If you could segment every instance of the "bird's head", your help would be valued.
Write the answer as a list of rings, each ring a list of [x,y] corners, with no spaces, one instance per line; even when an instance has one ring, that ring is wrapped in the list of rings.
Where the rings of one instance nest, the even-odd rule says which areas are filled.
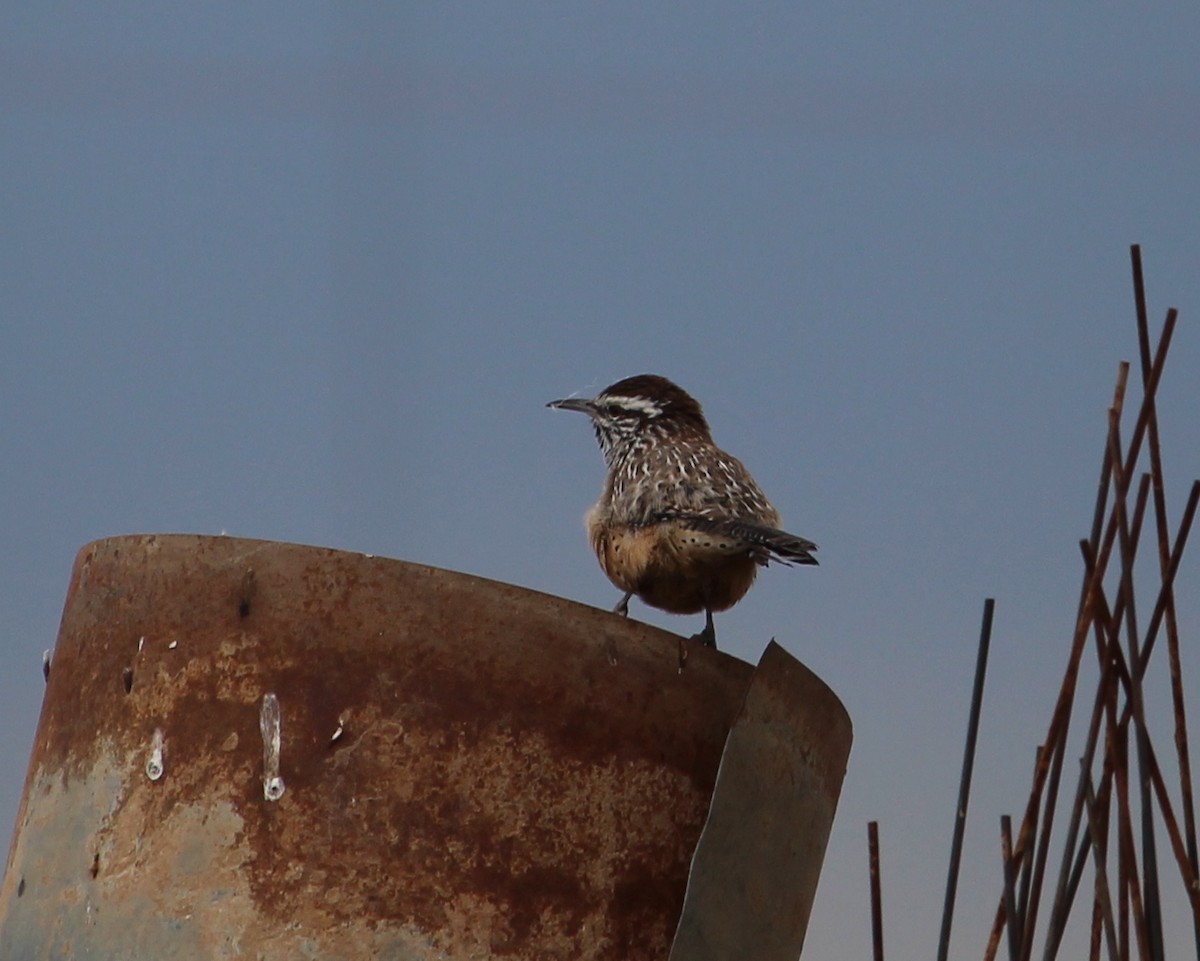
[[[664,377],[651,374],[643,374],[624,379],[606,388],[593,399],[571,398],[549,402],[548,407],[583,412],[591,418],[600,447],[609,462],[629,447],[686,432],[698,432],[704,438],[709,438],[709,428],[699,403],[684,390]]]

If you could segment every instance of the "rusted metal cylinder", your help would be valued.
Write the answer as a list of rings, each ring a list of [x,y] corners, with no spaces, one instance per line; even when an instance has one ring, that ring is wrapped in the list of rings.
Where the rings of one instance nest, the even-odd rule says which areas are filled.
[[[106,539],[84,547],[76,561],[0,897],[0,959],[319,959],[399,961],[568,958],[660,961],[667,958],[683,904],[690,863],[705,821],[727,735],[742,706],[753,668],[717,652],[694,649],[681,673],[675,636],[598,610],[503,584],[394,560],[310,547],[221,537],[147,535]]]

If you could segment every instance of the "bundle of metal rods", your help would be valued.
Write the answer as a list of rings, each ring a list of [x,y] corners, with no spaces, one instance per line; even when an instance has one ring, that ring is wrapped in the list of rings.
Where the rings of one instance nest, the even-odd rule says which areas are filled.
[[[1134,956],[1152,961],[1164,958],[1162,881],[1179,881],[1190,909],[1196,954],[1200,959],[1200,872],[1174,590],[1175,577],[1200,498],[1200,481],[1194,481],[1176,531],[1169,529],[1155,399],[1176,322],[1176,310],[1169,310],[1156,345],[1151,345],[1140,250],[1132,247],[1132,260],[1143,397],[1127,443],[1122,443],[1121,428],[1130,364],[1121,363],[1112,404],[1090,537],[1081,542],[1084,572],[1075,628],[1062,684],[1043,744],[1039,747],[1030,795],[1015,834],[1009,817],[1001,818],[1002,890],[984,957],[994,961],[1003,939],[1010,961],[1031,960],[1040,914],[1045,918],[1040,940],[1042,961],[1056,959],[1086,871],[1091,866],[1089,958],[1124,961]],[[939,947],[939,961],[947,957],[992,614],[990,599],[985,607]],[[1147,722],[1144,681],[1160,634],[1166,635],[1175,771],[1164,771]],[[1075,706],[1081,663],[1090,645],[1098,662],[1098,678],[1072,796],[1060,794],[1070,723]],[[1157,576],[1150,618],[1142,628],[1135,597],[1134,567],[1148,509],[1151,513]],[[878,893],[878,834],[872,821],[870,844],[875,958],[882,961],[882,924]],[[1058,867],[1048,866],[1056,812],[1067,819]],[[1159,866],[1163,831],[1174,867]],[[1144,451],[1149,468],[1137,474]]]

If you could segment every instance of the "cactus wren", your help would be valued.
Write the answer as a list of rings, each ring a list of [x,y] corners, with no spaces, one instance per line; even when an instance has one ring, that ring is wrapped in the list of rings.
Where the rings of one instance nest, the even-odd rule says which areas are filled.
[[[609,470],[599,500],[585,518],[591,545],[606,576],[625,594],[614,611],[627,615],[629,600],[634,594],[651,606],[675,613],[706,613],[706,626],[693,638],[715,648],[714,611],[726,610],[738,602],[752,586],[758,568],[773,560],[786,564],[816,564],[814,543],[779,529],[780,516],[740,461],[716,447],[699,403],[681,388],[661,376],[646,374],[627,378],[605,389],[595,399],[565,399],[551,402],[548,407],[585,412],[590,418]]]

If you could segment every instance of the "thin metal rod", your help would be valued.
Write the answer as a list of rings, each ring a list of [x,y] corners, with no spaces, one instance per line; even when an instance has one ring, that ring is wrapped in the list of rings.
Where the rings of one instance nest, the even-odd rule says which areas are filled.
[[[1092,920],[1090,934],[1089,952],[1088,957],[1090,961],[1100,961],[1100,952],[1102,924],[1100,907],[1098,899],[1093,901]],[[1110,961],[1117,961],[1116,956],[1110,956]]]
[[[1093,842],[1092,833],[1093,819],[1088,819],[1085,836],[1077,848],[1076,840],[1083,819],[1087,791],[1090,787],[1090,779],[1080,778],[1072,807],[1054,899],[1048,923],[1045,949],[1042,957],[1048,961],[1056,956],[1066,925],[1066,921],[1072,904],[1082,865]],[[1112,687],[1112,672],[1110,668],[1103,673],[1096,693],[1083,756],[1080,762],[1084,771],[1090,771],[1097,745],[1101,724]]]
[[[1028,896],[1024,909],[1025,923],[1021,961],[1029,961],[1032,955],[1034,935],[1052,832],[1055,812],[1058,802],[1058,790],[1065,751],[1066,726],[1053,750],[1054,754],[1043,810],[1040,839],[1029,879]]]
[[[1126,455],[1123,466],[1126,477],[1131,473],[1140,454],[1140,450],[1146,431],[1151,412],[1154,408],[1154,400],[1161,378],[1163,367],[1173,334],[1177,317],[1176,312],[1169,312],[1167,316],[1154,359],[1144,385],[1143,400]]]
[[[1139,677],[1143,676],[1167,605],[1167,597],[1173,597],[1173,584],[1200,498],[1200,479],[1193,482],[1172,553],[1167,572],[1163,576],[1160,592],[1146,633],[1146,637],[1138,663],[1134,667]]]
[[[1104,935],[1110,958],[1115,960],[1118,956],[1117,945],[1106,868],[1107,853],[1104,844],[1101,842],[1093,846],[1094,860],[1096,875],[1096,900],[1102,918]],[[1082,779],[1085,785],[1085,799],[1090,833],[1099,833],[1095,830],[1099,824],[1098,806],[1089,771],[1084,767],[1082,774]]]
[[[884,961],[881,895],[878,821],[870,821],[868,825],[869,859],[873,943],[873,961]]]
[[[1003,904],[1008,920],[1007,927],[1009,955],[1010,961],[1017,961],[1020,953],[1020,935],[1023,925],[1017,911],[1016,882],[1013,862],[1011,817],[1004,814],[1001,818],[1001,834],[1004,888],[1003,893]]]
[[[1031,873],[1033,857],[1028,853],[1020,863],[1020,871],[1018,879],[1018,915],[1021,921],[1022,929],[1022,940],[1024,936],[1027,912],[1030,899]],[[1040,825],[1040,809],[1034,808],[1034,818],[1031,824],[1031,838],[1036,838]],[[1040,745],[1036,753],[1035,763],[1041,765],[1047,749]]]
[[[1112,462],[1109,450],[1106,445],[1102,462],[1101,474],[1094,506],[1093,520],[1089,540],[1094,545],[1099,545],[1111,481]],[[1129,363],[1121,362],[1118,366],[1118,372],[1111,409],[1122,412],[1129,370]]]
[[[1143,693],[1140,682],[1135,675],[1132,694],[1137,724],[1137,738],[1141,803],[1143,866],[1148,928],[1147,933],[1154,961],[1160,961],[1163,955],[1163,933],[1158,881],[1157,856],[1154,828],[1149,767],[1154,763],[1149,736],[1142,713]],[[1147,415],[1147,444],[1151,467],[1160,573],[1165,579],[1169,565],[1169,541],[1156,407],[1153,396],[1148,396],[1144,405]],[[1136,246],[1131,250],[1140,362],[1143,384],[1149,386],[1152,365],[1147,309],[1140,251]],[[1139,660],[1135,625],[1131,620],[1128,639],[1131,661],[1135,663]],[[1169,638],[1174,632],[1174,607],[1172,595],[1166,608]],[[1176,318],[1169,314],[1164,329],[1173,328]],[[1175,701],[1177,708],[1182,702],[1182,689]]]
[[[1128,704],[1132,707],[1135,730],[1142,864],[1142,886],[1144,917],[1144,937],[1149,950],[1149,961],[1164,961],[1161,905],[1157,852],[1148,758],[1150,743],[1144,715],[1143,694],[1140,675],[1135,673],[1130,679]],[[1118,524],[1121,566],[1118,603],[1109,626],[1113,651],[1119,649],[1117,639],[1123,623],[1125,632],[1129,663],[1140,663],[1140,651],[1133,579],[1133,570],[1136,557],[1138,535],[1143,517],[1145,492],[1152,479],[1144,475],[1135,532],[1131,532],[1124,500],[1120,499],[1113,505]],[[1152,397],[1147,395],[1142,408],[1147,426],[1154,422]],[[1115,426],[1110,435],[1110,443],[1117,443]]]
[[[977,657],[976,667],[956,812],[938,952],[938,961],[947,961],[948,956],[952,922],[972,776],[995,605],[994,597],[985,599]]]
[[[1154,813],[1151,801],[1151,780],[1148,768],[1150,747],[1149,736],[1143,724],[1137,724],[1136,737],[1139,779],[1142,863],[1146,938],[1149,946],[1151,961],[1164,961],[1164,952],[1160,890],[1158,871],[1157,844],[1154,827]]]
[[[1146,926],[1141,887],[1138,877],[1137,858],[1133,840],[1132,813],[1129,801],[1128,776],[1128,747],[1127,728],[1117,726],[1114,772],[1118,804],[1119,876],[1124,897],[1123,910],[1125,917],[1122,931],[1121,958],[1130,957],[1129,936],[1131,932],[1136,938],[1139,954],[1142,959],[1150,959],[1149,945],[1146,939]]]
[[[1193,878],[1200,876],[1200,860],[1197,853],[1197,836],[1190,760],[1178,635],[1173,592],[1168,595],[1165,611],[1170,680],[1175,722],[1174,738],[1179,768],[1183,827],[1187,860]],[[1165,577],[1170,565],[1170,547],[1160,443],[1156,410],[1151,409],[1148,424],[1148,445],[1154,489],[1154,503],[1159,552],[1160,574]],[[1140,246],[1132,245],[1131,254],[1141,369],[1144,384],[1149,381],[1152,364],[1145,287]],[[1193,919],[1194,937],[1198,959],[1200,957],[1200,912],[1195,912]],[[1165,323],[1173,326],[1175,312],[1172,308]]]
[[[1174,737],[1179,767],[1182,804],[1183,829],[1188,859],[1193,875],[1200,874],[1191,769],[1175,607],[1172,595],[1168,600],[1165,616],[1167,633],[1170,681],[1175,721]],[[1156,411],[1152,409],[1148,423],[1148,445],[1154,488],[1154,502],[1159,551],[1160,573],[1165,577],[1169,564],[1170,548],[1160,443]],[[1148,317],[1140,246],[1133,245],[1131,254],[1139,346],[1143,383],[1148,383],[1152,363],[1151,358]],[[1200,959],[1200,915],[1194,919],[1194,937],[1197,955]],[[1166,323],[1173,324],[1173,308]]]
[[[1180,870],[1180,874],[1195,918],[1200,917],[1200,882],[1191,867],[1184,844],[1163,777],[1152,747],[1148,743],[1147,753],[1148,781],[1153,788],[1160,807],[1160,812]]]
[[[1099,788],[1099,794],[1089,810],[1089,824],[1086,832],[1090,838],[1094,832],[1095,840],[1091,850],[1104,852],[1101,858],[1107,869],[1110,849],[1110,815],[1115,781],[1107,756]],[[1100,948],[1101,909],[1098,897],[1093,896],[1093,955],[1098,959]],[[1106,733],[1115,729],[1117,690],[1116,685],[1110,685],[1110,695],[1106,708]],[[1109,903],[1108,914],[1112,921],[1111,884],[1108,890]],[[1112,953],[1110,961],[1118,961],[1118,955]]]

